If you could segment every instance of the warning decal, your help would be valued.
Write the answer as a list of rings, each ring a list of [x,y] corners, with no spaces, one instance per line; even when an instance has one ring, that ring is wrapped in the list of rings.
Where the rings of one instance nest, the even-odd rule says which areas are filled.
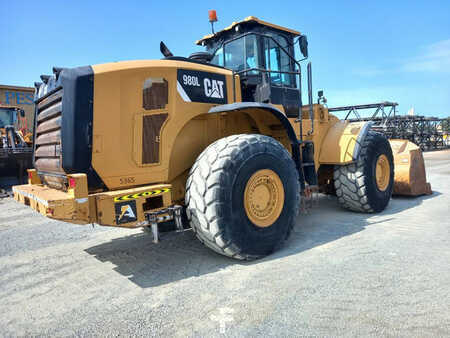
[[[172,189],[168,188],[164,188],[162,189],[158,189],[150,191],[139,193],[126,195],[114,198],[114,202],[118,202],[132,200],[142,197],[147,197],[154,196],[169,192]]]
[[[132,222],[138,221],[137,220],[136,201],[133,200],[131,201],[119,203],[116,203],[115,206],[116,224],[120,224]]]

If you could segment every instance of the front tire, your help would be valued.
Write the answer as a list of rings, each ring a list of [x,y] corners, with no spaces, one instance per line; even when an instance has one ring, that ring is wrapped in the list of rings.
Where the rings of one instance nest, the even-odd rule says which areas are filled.
[[[379,133],[369,131],[363,143],[360,156],[357,162],[347,165],[339,166],[335,166],[334,173],[334,183],[338,200],[341,206],[345,208],[353,211],[369,213],[380,212],[385,209],[392,195],[394,176],[394,167],[392,151],[390,144],[386,137]]]
[[[300,191],[298,174],[294,163],[288,151],[273,138],[261,135],[246,134],[227,137],[213,143],[201,153],[191,170],[187,181],[186,198],[187,215],[192,228],[199,240],[214,251],[233,258],[250,260],[265,256],[277,250],[288,237],[294,224],[299,208]]]

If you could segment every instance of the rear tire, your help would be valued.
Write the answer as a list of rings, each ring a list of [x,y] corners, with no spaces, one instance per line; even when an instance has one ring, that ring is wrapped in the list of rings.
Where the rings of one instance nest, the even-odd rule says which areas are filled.
[[[265,256],[277,250],[289,236],[299,210],[300,191],[298,174],[294,163],[288,151],[273,138],[261,135],[246,134],[226,137],[215,142],[202,152],[192,167],[187,182],[185,202],[187,209],[187,215],[193,230],[200,241],[213,250],[221,254],[238,259],[250,260]]]
[[[394,167],[392,151],[390,144],[386,137],[379,133],[369,131],[363,143],[359,159],[357,163],[341,166],[335,166],[334,173],[334,183],[338,200],[341,206],[350,210],[367,213],[380,212],[385,209],[392,195],[394,175]],[[377,183],[377,165],[379,165],[379,161],[384,161],[384,170],[386,175],[384,179],[379,177]]]

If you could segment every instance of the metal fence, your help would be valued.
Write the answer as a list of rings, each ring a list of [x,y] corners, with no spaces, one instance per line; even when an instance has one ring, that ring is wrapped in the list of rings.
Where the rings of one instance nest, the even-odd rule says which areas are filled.
[[[450,147],[450,145],[444,123],[449,120],[435,117],[429,117],[413,115],[397,115],[396,108],[398,104],[394,102],[383,102],[373,104],[349,106],[343,107],[329,108],[329,112],[347,112],[345,119],[352,121],[373,121],[372,129],[382,133],[389,139],[406,139],[418,145],[423,151],[444,149]],[[360,110],[365,110],[364,114],[360,113]],[[367,110],[373,111],[368,113]]]

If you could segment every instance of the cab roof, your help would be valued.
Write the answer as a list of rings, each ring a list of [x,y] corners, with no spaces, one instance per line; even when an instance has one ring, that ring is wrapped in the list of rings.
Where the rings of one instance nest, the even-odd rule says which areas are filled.
[[[198,40],[196,42],[197,45],[202,45],[202,43],[211,39],[216,38],[228,31],[232,30],[235,27],[240,24],[252,22],[275,29],[292,34],[294,36],[300,36],[301,34],[300,32],[287,28],[270,23],[259,19],[253,16],[249,16],[244,19],[240,21],[236,22],[234,22],[229,26],[220,31],[219,31],[214,34],[209,34]]]

